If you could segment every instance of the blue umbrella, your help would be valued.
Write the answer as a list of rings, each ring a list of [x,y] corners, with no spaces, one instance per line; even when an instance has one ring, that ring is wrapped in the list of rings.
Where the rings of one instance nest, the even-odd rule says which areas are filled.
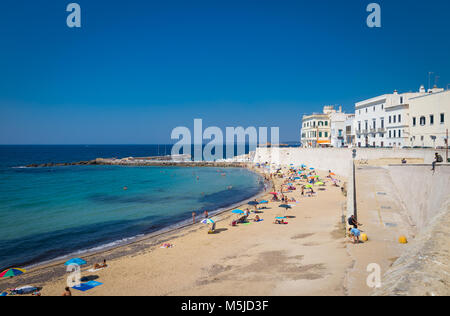
[[[315,170],[315,168],[310,168],[310,170]]]
[[[235,210],[233,210],[232,213],[237,214],[243,214],[244,212],[244,211],[237,209]]]
[[[69,265],[75,264],[80,266],[83,265],[87,264],[87,262],[79,258],[75,258],[71,259],[64,264],[64,265],[68,266]]]
[[[287,217],[276,217],[276,219],[285,219]]]
[[[281,207],[287,209],[291,208],[291,206],[286,204],[283,204],[278,207]]]
[[[255,201],[250,201],[248,204],[248,205],[255,206],[259,204],[259,202]]]
[[[264,200],[259,203],[261,204],[265,204],[270,203],[266,200]]]

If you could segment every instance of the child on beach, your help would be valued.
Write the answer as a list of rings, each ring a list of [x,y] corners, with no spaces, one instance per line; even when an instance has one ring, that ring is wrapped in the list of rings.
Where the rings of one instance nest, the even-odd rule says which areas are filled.
[[[355,244],[360,242],[359,239],[361,233],[359,229],[355,228],[349,228],[350,236],[352,237],[353,241],[354,245]]]

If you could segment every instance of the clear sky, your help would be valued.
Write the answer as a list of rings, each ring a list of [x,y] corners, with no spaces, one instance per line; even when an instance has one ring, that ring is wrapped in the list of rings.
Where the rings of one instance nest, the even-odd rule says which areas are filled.
[[[347,112],[352,112],[354,103],[367,98],[397,90],[404,92],[418,89],[421,84],[428,86],[428,72],[437,73],[439,86],[446,87],[450,82],[450,0],[397,0],[375,1],[353,0],[277,1],[221,0],[126,0],[1,0],[0,8],[0,144],[138,144],[169,143],[171,130],[178,126],[192,127],[194,118],[203,118],[205,126],[280,126],[281,141],[299,141],[301,114],[320,111],[323,105],[341,104]],[[68,29],[66,6],[71,2],[79,3],[82,10],[82,28]],[[366,7],[371,1],[381,4],[382,28],[368,29]]]

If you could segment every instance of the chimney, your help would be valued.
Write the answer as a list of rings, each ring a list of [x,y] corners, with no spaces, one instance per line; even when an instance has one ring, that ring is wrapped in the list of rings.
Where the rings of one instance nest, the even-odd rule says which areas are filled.
[[[394,95],[398,95],[398,91],[396,90],[394,90]]]

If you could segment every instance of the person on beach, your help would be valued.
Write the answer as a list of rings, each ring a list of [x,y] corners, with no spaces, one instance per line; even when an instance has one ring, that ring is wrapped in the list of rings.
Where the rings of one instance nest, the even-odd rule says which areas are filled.
[[[301,187],[301,196],[304,196],[305,187],[303,184]]]
[[[196,214],[194,211],[192,214],[193,222],[194,225],[196,222]]]
[[[353,239],[353,243],[355,244],[360,242],[359,239],[361,232],[359,229],[355,228],[349,228],[350,235]]]
[[[359,224],[360,227],[361,225],[362,227],[362,224],[357,222],[357,221],[354,215],[351,215],[348,219],[348,223],[351,227],[352,226],[357,229]]]
[[[72,295],[71,291],[69,287],[67,287],[66,286],[65,291],[62,295],[63,296],[72,296]]]
[[[108,265],[106,263],[106,259],[104,259],[103,262],[103,264],[96,263],[94,266],[94,270],[106,268]]]
[[[204,213],[205,219],[208,219],[209,215],[207,210],[206,209]]]
[[[255,222],[259,222],[261,220],[259,216],[260,215],[256,215],[254,219]]]

